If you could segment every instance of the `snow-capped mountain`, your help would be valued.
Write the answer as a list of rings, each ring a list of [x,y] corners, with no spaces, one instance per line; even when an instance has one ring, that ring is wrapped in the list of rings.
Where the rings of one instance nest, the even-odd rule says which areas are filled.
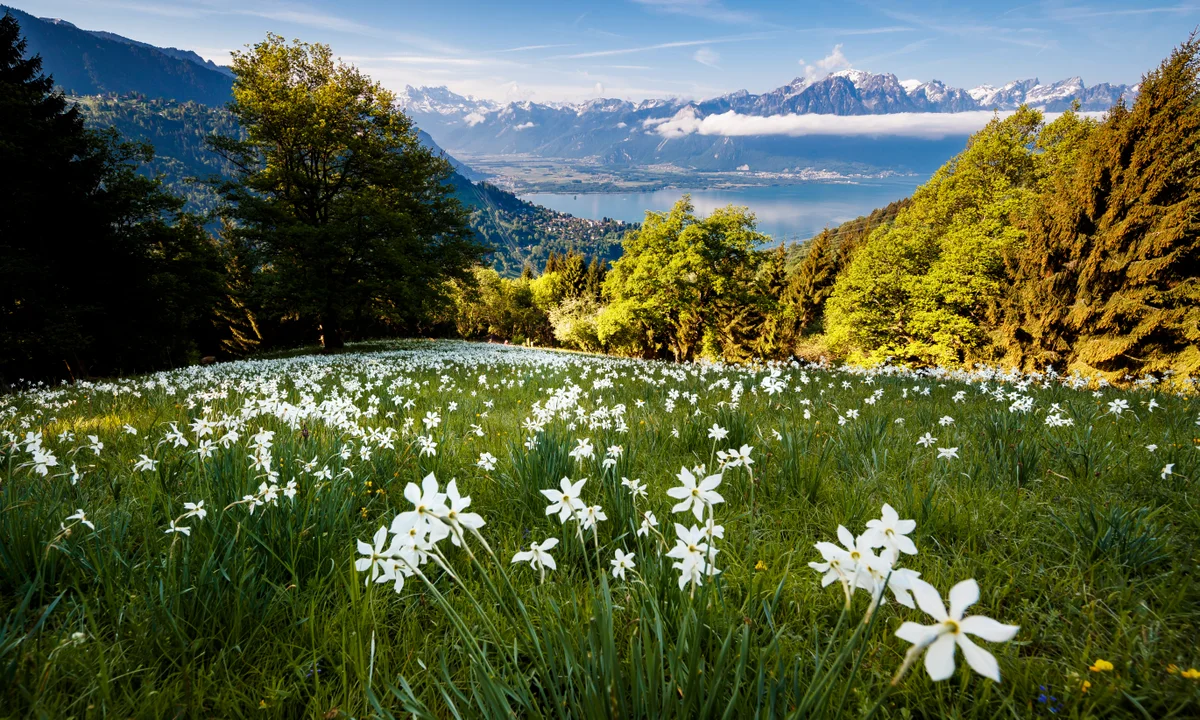
[[[1106,111],[1123,96],[1129,102],[1137,95],[1137,86],[1101,84],[1089,87],[1078,76],[1046,85],[1035,79],[1013,81],[1001,87],[982,85],[965,91],[936,80],[900,80],[891,73],[877,74],[854,69],[839,71],[817,81],[801,77],[761,95],[742,90],[703,100],[658,99],[635,102],[605,97],[578,103],[497,102],[458,95],[444,87],[407,88],[399,96],[400,105],[442,146],[457,152],[485,154],[526,153],[548,157],[589,158],[612,166],[671,163],[698,169],[733,170],[747,166],[754,170],[777,172],[816,167],[845,171],[920,170],[939,164],[949,155],[927,150],[935,140],[915,138],[755,137],[729,137],[665,131],[674,125],[698,123],[710,116],[732,113],[742,116],[765,117],[812,114],[845,116],[1009,110],[1025,104],[1053,112],[1065,110],[1077,102],[1084,111]],[[960,148],[961,136],[950,144]]]

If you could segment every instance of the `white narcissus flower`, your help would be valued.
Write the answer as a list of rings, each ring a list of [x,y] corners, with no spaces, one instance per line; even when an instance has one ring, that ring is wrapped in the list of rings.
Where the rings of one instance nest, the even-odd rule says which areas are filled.
[[[431,536],[429,541],[435,543],[449,535],[449,529],[441,519],[446,513],[447,509],[445,503],[446,496],[438,491],[438,482],[431,472],[423,479],[420,487],[411,482],[406,485],[404,496],[413,505],[413,509],[397,515],[392,524],[394,534],[400,534],[399,528],[406,527],[410,524],[415,525],[420,532],[428,532]]]
[[[724,502],[723,497],[714,490],[722,483],[722,476],[718,474],[709,476],[698,482],[696,477],[691,470],[683,467],[677,476],[682,486],[668,489],[667,494],[673,498],[681,501],[672,508],[673,513],[691,510],[698,521],[703,521],[703,514],[706,507]]]
[[[158,461],[149,457],[145,454],[141,454],[139,459],[134,464],[133,469],[136,471],[154,471]]]
[[[590,529],[595,526],[601,521],[607,520],[607,516],[599,505],[592,505],[586,507],[580,514],[581,529],[586,530]]]
[[[710,549],[709,545],[704,542],[705,538],[704,532],[694,525],[689,529],[676,522],[675,527],[677,536],[676,545],[665,555],[676,560],[671,567],[680,570],[679,586],[681,590],[689,583],[698,584],[705,573],[708,561],[717,551]]]
[[[940,459],[947,459],[958,458],[958,447],[954,447],[950,448],[937,448],[938,453],[937,458]]]
[[[1174,464],[1170,463],[1165,465],[1161,472],[1161,477],[1164,481],[1169,476],[1173,474],[1173,470]]]
[[[653,512],[648,511],[644,512],[641,524],[637,532],[637,535],[642,536],[648,536],[650,531],[658,526],[658,521]]]
[[[385,546],[387,542],[388,528],[381,525],[373,537],[373,545],[360,540],[356,541],[358,551],[363,557],[358,558],[355,563],[355,567],[358,572],[370,571],[364,584],[368,584],[387,570],[387,561],[389,554]]]
[[[477,466],[481,468],[486,472],[490,472],[494,470],[498,460],[490,453],[484,452],[481,453],[477,462]]]
[[[866,524],[868,529],[865,534],[868,538],[872,547],[886,547],[892,555],[891,562],[895,563],[901,552],[905,554],[914,555],[918,553],[916,546],[911,539],[906,536],[916,528],[915,520],[901,520],[895,509],[889,504],[885,503],[882,508],[882,518],[869,520]]]
[[[540,543],[531,543],[529,550],[516,553],[512,559],[511,563],[529,562],[532,567],[538,569],[543,582],[546,569],[556,569],[556,564],[549,552],[559,543],[558,538],[549,538]]]
[[[933,437],[930,433],[927,432],[917,440],[917,444],[927,447],[931,446],[937,442],[937,438]]]
[[[1001,681],[998,663],[991,653],[975,644],[967,635],[973,635],[991,642],[1004,642],[1013,638],[1020,626],[1006,625],[984,616],[963,616],[965,609],[979,600],[979,587],[974,579],[965,580],[952,587],[949,594],[950,608],[948,613],[937,590],[924,580],[913,580],[911,590],[920,608],[939,622],[928,626],[905,621],[896,632],[896,636],[913,644],[912,652],[925,648],[925,667],[933,681],[949,679],[955,669],[956,647],[961,649],[969,666],[978,673],[997,682]]]
[[[194,517],[202,521],[207,514],[207,511],[204,507],[204,500],[200,500],[194,503],[192,502],[184,502],[184,508],[187,512],[183,516],[183,518]]]
[[[561,524],[575,516],[583,507],[581,499],[582,488],[587,479],[580,480],[572,484],[568,478],[564,477],[560,481],[560,490],[551,489],[539,491],[552,502],[546,509],[545,513],[547,516],[557,514]]]
[[[618,548],[614,551],[614,559],[610,560],[612,567],[612,573],[614,577],[622,580],[626,580],[626,571],[635,569],[636,565],[634,560],[636,553],[632,553],[626,554],[622,549]]]
[[[179,533],[189,536],[193,528],[186,526],[177,526],[174,520],[170,520],[169,527],[163,532],[166,534]]]
[[[460,545],[460,537],[463,528],[474,531],[484,526],[485,522],[478,513],[463,512],[471,503],[471,496],[461,496],[457,488],[456,479],[452,479],[447,487],[446,496],[449,501],[449,507],[444,518],[447,523],[457,531],[451,537],[452,544]]]
[[[728,434],[728,430],[721,428],[718,424],[714,423],[712,427],[708,431],[708,438],[718,441],[725,439]]]
[[[77,509],[75,513],[67,517],[66,520],[70,521],[74,520],[89,527],[94,530],[95,526],[91,521],[87,519],[85,512],[81,509]]]

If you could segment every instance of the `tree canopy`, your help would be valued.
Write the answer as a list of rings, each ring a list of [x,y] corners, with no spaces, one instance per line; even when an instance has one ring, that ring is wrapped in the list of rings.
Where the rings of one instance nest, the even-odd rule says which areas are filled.
[[[452,197],[450,162],[423,147],[409,118],[396,108],[394,95],[350,65],[335,60],[328,46],[295,42],[271,35],[248,51],[235,53],[232,67],[236,77],[230,109],[244,129],[244,137],[224,136],[212,139],[212,146],[235,167],[234,178],[221,187],[230,224],[225,235],[256,274],[263,304],[272,316],[294,317],[320,334],[325,347],[339,348],[349,334],[414,329],[433,306],[448,301],[444,280],[467,277],[470,267],[487,250],[473,239],[463,207]]]

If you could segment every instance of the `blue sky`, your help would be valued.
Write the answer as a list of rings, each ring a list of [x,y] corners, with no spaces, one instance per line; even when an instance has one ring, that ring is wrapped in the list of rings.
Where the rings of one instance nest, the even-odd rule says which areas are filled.
[[[1200,1],[1171,2],[887,2],[844,0],[838,2],[699,0],[610,0],[597,2],[446,0],[307,0],[5,0],[34,15],[63,18],[87,29],[107,30],[158,45],[188,48],[219,62],[227,62],[229,52],[261,39],[267,31],[331,45],[335,52],[397,91],[411,85],[446,85],[458,92],[501,100],[578,100],[596,97],[707,97],[738,89],[762,92],[804,75],[820,76],[845,67],[894,73],[902,79],[936,79],[965,88],[1035,76],[1047,82],[1079,74],[1086,83],[1134,83],[1200,24]]]

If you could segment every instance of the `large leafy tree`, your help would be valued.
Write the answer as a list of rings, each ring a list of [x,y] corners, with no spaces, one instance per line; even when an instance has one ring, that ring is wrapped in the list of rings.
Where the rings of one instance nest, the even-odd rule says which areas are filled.
[[[222,282],[217,250],[197,220],[181,212],[183,200],[164,192],[159,182],[137,171],[154,156],[150,146],[123,143],[115,131],[96,132],[86,128],[79,110],[53,89],[53,79],[42,74],[39,57],[27,58],[17,21],[7,13],[0,21],[0,168],[0,318],[0,378],[76,376],[151,369],[190,360],[198,351],[216,349],[210,315]]]
[[[318,329],[326,347],[340,347],[348,334],[416,327],[433,304],[446,302],[446,279],[469,279],[469,268],[485,253],[468,228],[466,212],[452,196],[450,162],[422,147],[413,123],[396,107],[394,95],[351,66],[334,59],[327,45],[292,42],[271,34],[252,49],[234,54],[234,99],[229,108],[243,125],[245,137],[216,137],[211,144],[236,167],[235,180],[222,186],[232,230],[227,235],[258,279],[267,312],[274,317],[296,317]]]
[[[826,307],[826,325],[830,343],[855,357],[878,360],[889,356],[916,362],[951,364],[990,359],[994,351],[990,337],[990,310],[1008,289],[1003,259],[1008,251],[1020,245],[1024,237],[1012,218],[1026,209],[1037,191],[1037,161],[1031,148],[1043,123],[1041,113],[1023,107],[1007,119],[995,119],[970,139],[967,148],[948,163],[914,194],[912,204],[899,213],[894,223],[873,232],[838,279]]]
[[[690,197],[685,195],[669,212],[647,212],[643,226],[625,235],[622,254],[604,281],[604,294],[610,303],[598,319],[600,342],[631,352],[656,356],[666,352],[678,362],[702,356],[725,357],[749,347],[745,335],[752,329],[754,317],[765,299],[756,281],[757,268],[764,258],[755,249],[769,238],[756,231],[755,218],[746,208],[728,207],[717,209],[707,218],[696,217]]]

